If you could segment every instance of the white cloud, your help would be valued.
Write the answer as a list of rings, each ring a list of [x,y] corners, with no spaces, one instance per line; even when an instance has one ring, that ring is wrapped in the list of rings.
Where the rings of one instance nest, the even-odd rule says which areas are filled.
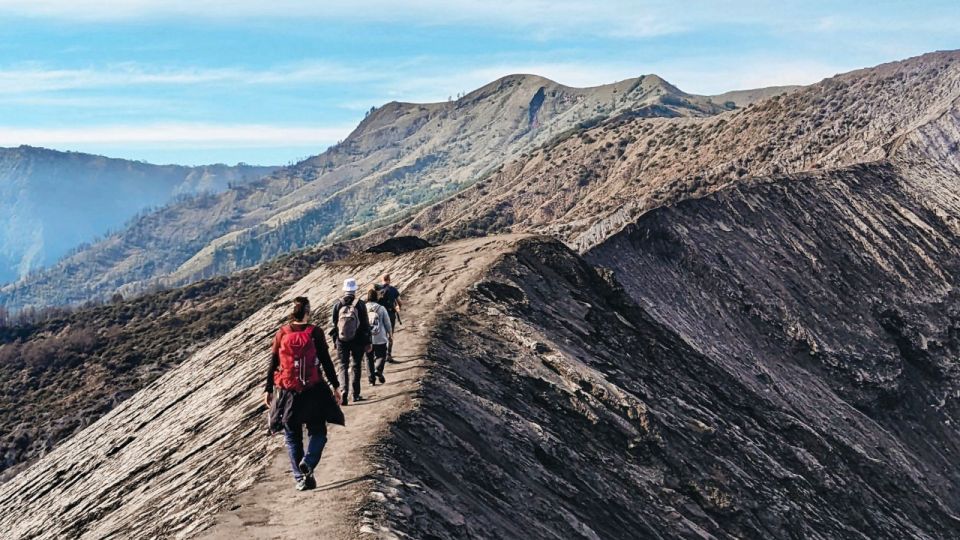
[[[313,127],[257,124],[162,123],[126,125],[121,124],[78,127],[31,128],[0,126],[0,146],[17,146],[22,144],[47,147],[64,148],[73,145],[109,145],[115,147],[217,148],[258,148],[304,146],[323,146],[345,138],[354,126]]]

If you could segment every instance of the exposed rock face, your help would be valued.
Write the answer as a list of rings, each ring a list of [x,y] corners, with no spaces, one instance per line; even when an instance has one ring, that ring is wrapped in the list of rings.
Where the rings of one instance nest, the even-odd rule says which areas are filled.
[[[388,270],[422,291],[415,300],[438,319],[425,327],[426,378],[408,410],[371,449],[373,498],[361,509],[373,534],[439,538],[490,537],[623,538],[704,536],[853,538],[954,537],[960,528],[955,509],[957,480],[952,468],[941,468],[956,455],[934,456],[920,441],[956,444],[956,429],[910,400],[884,402],[884,414],[912,427],[909,433],[891,430],[841,390],[847,376],[794,355],[755,364],[748,359],[724,361],[714,350],[699,351],[701,336],[678,334],[562,244],[538,238],[500,240],[492,238],[416,251],[406,255],[322,266],[285,295],[0,488],[0,524],[13,538],[96,537],[112,534],[135,537],[191,536],[215,522],[215,512],[230,505],[237,492],[251,487],[276,450],[262,435],[262,416],[256,402],[265,350],[286,301],[294,296],[333,297],[343,276],[356,275],[362,282]],[[439,305],[427,291],[442,289],[462,265],[481,274],[465,281],[473,284]],[[783,197],[775,186],[760,186],[741,203]],[[706,210],[690,208],[689,229],[697,232],[697,216]],[[347,530],[357,530],[362,518],[346,513]],[[713,226],[718,215],[729,218],[729,210],[701,218]],[[467,262],[472,253],[485,257],[480,265]],[[321,520],[318,530],[343,530]],[[667,273],[660,287],[666,291],[674,283]]]
[[[321,250],[297,253],[243,272],[202,281],[183,287],[65,313],[37,322],[7,327],[0,319],[0,482],[5,481],[53,448],[67,437],[91,424],[122,402],[260,309],[313,270],[319,262],[341,258],[351,251],[344,246],[335,245]]]
[[[384,522],[414,537],[457,538],[675,538],[679,537],[816,538],[952,538],[960,531],[957,506],[956,428],[947,422],[952,410],[934,411],[929,406],[957,381],[912,374],[903,377],[932,387],[912,398],[886,401],[880,414],[861,411],[841,386],[849,384],[843,371],[869,370],[863,364],[813,368],[814,362],[791,350],[768,355],[759,342],[748,359],[720,358],[706,346],[731,336],[684,333],[686,319],[678,318],[675,328],[643,309],[558,243],[531,243],[505,258],[471,293],[469,305],[445,325],[428,353],[435,363],[423,385],[424,404],[395,425],[383,455],[389,471],[381,489],[400,484],[397,494],[382,505],[370,504]],[[639,260],[667,259],[667,265],[630,267],[646,290],[661,295],[649,303],[662,311],[674,303],[701,307],[691,318],[720,326],[758,322],[762,315],[724,308],[715,311],[707,284],[665,271],[670,268],[701,269],[706,279],[724,282],[719,258],[736,256],[722,245],[715,248],[697,233],[709,226],[721,236],[716,219],[731,220],[736,214],[725,208],[713,214],[691,202],[685,212],[664,210],[658,225],[691,231],[686,244],[652,239],[673,248],[628,251]],[[782,188],[744,194],[744,206],[783,197]],[[761,235],[757,240],[773,257],[795,245]],[[888,347],[893,339],[877,336],[888,357],[899,355]],[[756,220],[742,225],[777,234]],[[719,290],[716,296],[728,300],[732,290]],[[707,250],[702,259],[687,250]],[[833,240],[852,240],[849,231]],[[783,286],[812,288],[808,282]],[[779,293],[768,302],[790,296]],[[839,325],[838,332],[857,330]]]
[[[514,75],[497,80],[455,101],[429,104],[389,103],[372,112],[344,142],[315,157],[282,170],[262,182],[227,191],[220,196],[187,201],[141,217],[125,229],[61,261],[53,268],[14,287],[0,288],[0,305],[17,308],[27,305],[71,304],[106,295],[118,289],[127,296],[153,286],[174,286],[259,264],[290,251],[359,234],[407,216],[410,211],[460,190],[508,160],[537,147],[580,124],[593,124],[615,115],[642,110],[653,116],[705,116],[726,110],[704,97],[687,95],[654,75],[593,88],[570,88],[534,75]]]
[[[0,148],[0,217],[0,284],[13,281],[58,260],[70,250],[120,228],[139,212],[167,204],[176,197],[224,191],[231,184],[240,184],[254,180],[273,171],[270,167],[212,165],[197,167],[151,164],[79,153],[22,146],[18,148]]]

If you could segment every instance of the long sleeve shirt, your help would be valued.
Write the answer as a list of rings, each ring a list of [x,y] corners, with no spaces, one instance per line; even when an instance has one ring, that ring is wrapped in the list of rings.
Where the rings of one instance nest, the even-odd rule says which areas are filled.
[[[315,325],[311,335],[313,340],[317,355],[327,381],[333,388],[339,388],[339,382],[336,371],[330,356],[328,346],[322,330]],[[273,341],[272,352],[266,375],[265,391],[269,393],[273,391],[274,385],[274,373],[278,369],[280,362],[279,351],[281,334],[278,332]]]
[[[375,335],[371,333],[371,340],[374,345],[381,345],[389,343],[389,339],[393,331],[388,312],[386,308],[379,304],[371,301],[367,306],[368,317],[371,321],[371,328],[376,321],[372,319],[374,316],[379,323],[380,329],[380,333]]]

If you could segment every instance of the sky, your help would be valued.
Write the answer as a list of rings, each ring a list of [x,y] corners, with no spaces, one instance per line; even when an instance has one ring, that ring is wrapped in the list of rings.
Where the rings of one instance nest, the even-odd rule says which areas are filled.
[[[593,86],[655,72],[686,92],[705,94],[774,85],[809,84],[838,73],[938,50],[960,48],[960,1],[839,1],[769,2],[580,0],[446,1],[325,0],[0,0],[0,146],[32,145],[162,163],[238,163],[281,165],[314,155],[347,136],[370,108],[393,100],[419,102],[443,101],[511,73],[536,73],[570,86]]]

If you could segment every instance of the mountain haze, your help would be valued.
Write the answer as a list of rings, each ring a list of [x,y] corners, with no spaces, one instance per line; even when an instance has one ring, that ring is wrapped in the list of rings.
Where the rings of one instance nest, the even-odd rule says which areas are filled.
[[[275,170],[270,167],[212,165],[199,167],[165,166],[73,152],[63,152],[26,146],[15,148],[0,148],[0,210],[2,230],[0,234],[0,283],[10,282],[56,262],[68,252],[121,228],[138,213],[164,205],[179,197],[225,191],[230,185],[248,182]]]

